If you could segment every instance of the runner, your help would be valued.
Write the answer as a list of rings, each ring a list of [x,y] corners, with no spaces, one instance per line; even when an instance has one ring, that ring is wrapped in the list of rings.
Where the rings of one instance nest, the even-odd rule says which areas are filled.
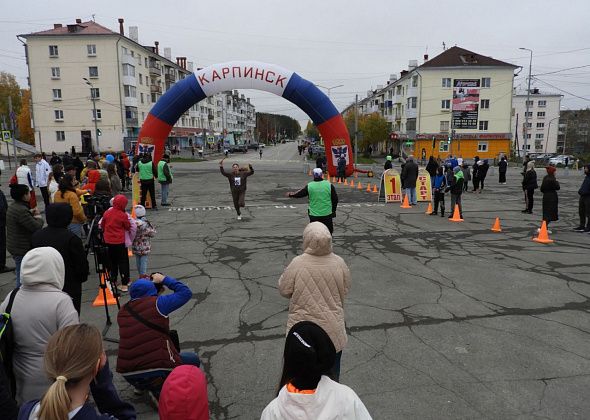
[[[236,163],[232,164],[232,172],[227,174],[224,170],[223,165],[225,158],[220,161],[220,170],[221,174],[228,178],[235,209],[237,213],[237,220],[242,220],[240,208],[245,207],[245,195],[247,187],[247,178],[255,172],[251,164],[249,164],[249,170],[240,169],[239,164]]]

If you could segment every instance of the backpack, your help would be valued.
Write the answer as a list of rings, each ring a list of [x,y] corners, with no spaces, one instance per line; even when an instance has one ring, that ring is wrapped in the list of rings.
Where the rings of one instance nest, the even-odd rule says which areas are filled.
[[[14,334],[11,316],[10,312],[11,312],[14,299],[19,289],[18,287],[11,292],[9,300],[4,312],[0,314],[0,369],[3,369],[8,379],[8,384],[9,390],[13,398],[16,396],[16,385],[12,362],[14,347]]]

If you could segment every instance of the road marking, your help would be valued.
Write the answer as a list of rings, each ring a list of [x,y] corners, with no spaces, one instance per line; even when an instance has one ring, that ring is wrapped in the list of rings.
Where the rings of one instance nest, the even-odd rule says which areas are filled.
[[[214,211],[235,210],[230,206],[197,206],[193,207],[172,207],[168,209],[169,212],[204,211]],[[249,209],[264,209],[273,208],[282,210],[285,209],[296,209],[303,208],[307,209],[307,205],[285,205],[267,204],[265,205],[261,205],[245,206]],[[385,207],[385,203],[340,203],[337,208],[350,208],[354,207],[358,208],[367,207]]]

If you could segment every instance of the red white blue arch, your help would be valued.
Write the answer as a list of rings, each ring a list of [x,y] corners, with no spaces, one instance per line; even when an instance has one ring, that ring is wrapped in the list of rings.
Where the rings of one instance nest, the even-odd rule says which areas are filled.
[[[288,100],[304,111],[318,128],[325,144],[328,169],[331,175],[336,175],[336,162],[339,156],[343,155],[347,162],[347,175],[353,172],[352,151],[348,131],[341,115],[328,97],[312,83],[291,71],[273,64],[251,61],[233,61],[213,65],[202,69],[179,81],[161,97],[151,110],[142,127],[139,134],[138,149],[152,152],[156,162],[160,159],[163,153],[166,139],[175,123],[191,106],[208,97],[220,92],[235,89],[253,89],[271,92]]]

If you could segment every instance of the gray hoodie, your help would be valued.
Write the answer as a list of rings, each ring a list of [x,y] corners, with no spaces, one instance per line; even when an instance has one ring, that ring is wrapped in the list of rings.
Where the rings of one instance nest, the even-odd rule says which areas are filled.
[[[59,329],[69,325],[79,324],[78,315],[69,296],[62,291],[64,284],[65,271],[63,259],[56,249],[49,247],[41,247],[30,250],[23,258],[21,268],[21,288],[16,295],[11,312],[14,331],[15,346],[13,363],[17,388],[16,399],[19,404],[42,397],[50,383],[45,375],[43,358],[46,345],[50,337]],[[9,299],[8,295],[0,306],[0,312],[4,311]]]

